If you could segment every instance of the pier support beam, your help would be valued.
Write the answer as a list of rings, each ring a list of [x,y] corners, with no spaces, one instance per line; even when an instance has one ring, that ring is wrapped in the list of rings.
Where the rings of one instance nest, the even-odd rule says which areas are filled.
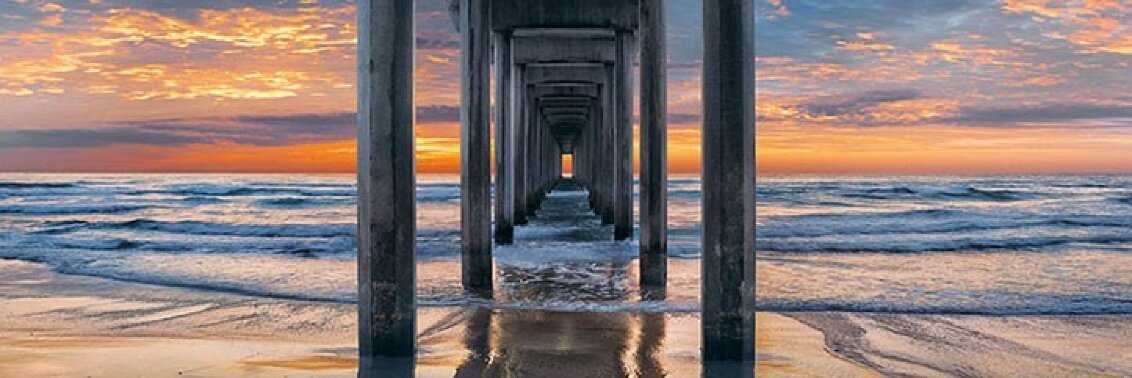
[[[525,134],[526,153],[524,166],[526,171],[525,175],[524,206],[522,210],[527,218],[534,215],[534,209],[538,206],[535,199],[537,191],[537,174],[538,164],[537,157],[540,150],[540,146],[537,139],[538,135],[537,130],[541,117],[538,113],[537,104],[537,99],[533,94],[533,88],[528,85],[528,106],[526,110],[527,121],[524,126]]]
[[[514,169],[513,200],[514,221],[516,225],[524,225],[528,223],[526,213],[528,183],[527,166],[529,158],[527,142],[527,134],[529,119],[529,114],[532,102],[530,98],[530,91],[523,79],[524,66],[514,66],[512,79],[515,83],[515,93],[514,97],[515,105],[514,119],[511,123],[512,128],[513,162]]]
[[[702,227],[702,340],[704,361],[754,361],[754,214],[754,68],[753,13],[752,0],[704,0],[703,52]]]
[[[490,116],[489,87],[491,39],[490,18],[490,0],[461,0],[459,14],[461,41],[461,202],[462,282],[465,289],[489,295],[492,287],[491,228],[491,215],[490,128]]]
[[[602,209],[601,216],[603,224],[614,224],[614,215],[615,169],[616,165],[611,163],[615,161],[615,145],[616,135],[615,131],[617,122],[616,103],[614,98],[616,90],[615,79],[615,65],[605,65],[607,81],[602,95],[603,101],[604,117],[602,135],[600,142],[602,146],[601,156],[602,180],[601,191]]]
[[[510,139],[511,128],[512,80],[511,70],[512,64],[510,30],[494,33],[494,58],[496,78],[495,110],[495,155],[496,159],[495,186],[495,241],[500,244],[509,244],[513,242],[514,226],[513,194],[514,170],[512,155],[513,145]]]
[[[666,126],[667,100],[666,84],[667,80],[665,45],[666,34],[664,0],[641,0],[640,79],[640,255],[641,286],[658,298],[663,298],[667,274],[667,130]]]
[[[413,0],[359,0],[358,5],[358,168],[358,238],[359,350],[362,366],[372,365],[375,358],[411,358],[415,352],[415,206],[413,73],[414,27]]]
[[[632,138],[633,108],[632,103],[634,35],[631,31],[618,31],[617,36],[617,57],[615,77],[615,90],[616,122],[614,126],[614,178],[615,182],[613,192],[614,214],[614,240],[625,240],[632,236],[633,224],[633,197],[632,193],[633,179]]]

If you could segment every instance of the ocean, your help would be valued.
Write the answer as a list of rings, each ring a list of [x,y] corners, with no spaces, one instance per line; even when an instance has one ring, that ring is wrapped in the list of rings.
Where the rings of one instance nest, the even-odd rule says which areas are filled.
[[[799,176],[758,178],[756,306],[759,310],[1001,315],[1132,314],[1132,176],[842,177]],[[320,302],[355,303],[355,188],[353,175],[0,174],[0,258],[42,263],[60,273],[246,295]],[[699,312],[699,179],[674,175],[669,182],[669,297],[663,301],[643,301],[637,291],[636,241],[612,241],[612,226],[602,225],[583,205],[583,192],[553,192],[531,225],[517,228],[515,245],[495,247],[497,293],[491,301],[465,296],[459,285],[459,177],[421,175],[418,179],[418,303],[426,307],[461,306],[577,312],[690,313]]]

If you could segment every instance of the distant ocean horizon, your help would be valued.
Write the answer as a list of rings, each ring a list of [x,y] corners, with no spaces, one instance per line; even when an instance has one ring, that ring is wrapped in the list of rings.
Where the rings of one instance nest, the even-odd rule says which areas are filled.
[[[838,311],[958,314],[1132,314],[1132,187],[1132,174],[1055,175],[886,176],[882,175],[759,175],[756,237],[757,309],[768,311]],[[355,302],[356,208],[354,174],[40,174],[0,173],[0,258],[42,263],[61,273],[102,277],[116,280],[278,298],[349,303]],[[699,311],[699,178],[695,175],[673,175],[669,181],[669,297],[662,302],[642,301],[635,296],[636,242],[588,242],[612,231],[581,218],[576,226],[590,235],[562,234],[554,227],[527,226],[517,229],[517,239],[540,240],[495,248],[496,271],[520,268],[540,272],[536,284],[555,286],[543,297],[510,300],[505,295],[489,301],[464,296],[459,283],[459,177],[445,173],[418,175],[418,295],[421,306],[470,306],[588,312],[648,312],[687,313]],[[501,291],[532,283],[500,281]]]

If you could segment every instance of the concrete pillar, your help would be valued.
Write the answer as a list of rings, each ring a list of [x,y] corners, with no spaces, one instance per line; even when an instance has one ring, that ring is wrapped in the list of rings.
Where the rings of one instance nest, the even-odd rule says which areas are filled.
[[[496,178],[495,185],[495,239],[498,244],[509,244],[513,242],[514,225],[513,192],[512,184],[514,179],[513,162],[511,157],[513,146],[510,139],[510,129],[512,93],[511,72],[511,44],[510,31],[494,33],[495,70],[496,74],[495,119]]]
[[[598,170],[597,164],[600,160],[598,153],[601,144],[598,142],[601,130],[601,121],[604,117],[603,111],[601,107],[601,91],[598,91],[598,98],[595,98],[591,107],[590,128],[588,132],[588,147],[586,147],[586,176],[590,182],[590,186],[586,189],[590,190],[590,206],[593,210],[593,214],[601,215],[601,201],[599,197],[600,177]]]
[[[551,156],[553,153],[551,146],[551,140],[549,126],[548,122],[544,119],[542,131],[541,129],[543,143],[542,156],[542,164],[541,175],[542,183],[539,195],[540,202],[545,198],[545,194],[547,190],[550,176],[550,166]]]
[[[540,128],[541,117],[536,117],[535,123],[531,125],[530,134],[531,132],[531,155],[529,176],[531,181],[531,188],[527,195],[531,196],[528,200],[528,215],[533,215],[534,211],[537,207],[540,178],[541,161],[539,159],[543,149],[541,141]],[[533,111],[538,112],[537,107]]]
[[[667,106],[666,86],[667,82],[665,44],[666,37],[664,0],[641,0],[640,77],[640,254],[641,288],[648,288],[656,299],[663,298],[667,274],[667,153],[666,118]]]
[[[753,9],[751,0],[704,0],[703,5],[703,133],[702,146],[703,160],[702,193],[702,339],[704,361],[749,361],[754,359],[754,213],[754,74]]]
[[[601,139],[602,147],[602,183],[601,191],[602,207],[602,224],[614,224],[614,201],[613,197],[615,180],[615,164],[611,164],[615,158],[615,145],[616,135],[615,131],[617,123],[615,93],[614,65],[605,65],[607,86],[604,86],[603,99],[604,115],[602,135]]]
[[[529,88],[524,83],[522,66],[516,66],[513,75],[513,79],[516,83],[515,110],[515,121],[511,123],[513,128],[512,138],[514,149],[514,174],[515,178],[514,187],[514,220],[516,225],[527,224],[526,210],[527,198],[527,183],[528,141],[527,134],[531,101]]]
[[[525,206],[524,211],[527,216],[533,215],[534,211],[537,207],[536,195],[537,191],[537,174],[538,164],[537,159],[540,148],[538,141],[538,129],[541,118],[537,104],[537,99],[532,93],[529,97],[528,120],[526,125],[527,133],[527,154],[526,158],[527,178],[525,185]],[[533,88],[528,85],[528,91],[533,93]]]
[[[555,153],[552,168],[553,175],[552,180],[556,183],[563,178],[564,173],[562,168],[563,160],[563,152],[561,146],[555,145]]]
[[[461,180],[462,282],[466,290],[490,294],[492,286],[491,230],[490,127],[489,77],[490,59],[490,0],[460,0],[461,48]]]
[[[625,240],[632,236],[633,220],[633,198],[632,194],[633,176],[632,155],[633,151],[632,140],[633,135],[632,126],[633,117],[632,94],[633,65],[634,67],[633,50],[634,37],[631,31],[618,31],[617,36],[617,58],[615,78],[615,92],[617,120],[614,129],[614,178],[615,182],[613,191],[614,211],[614,240]]]
[[[414,116],[413,90],[414,8],[412,0],[360,0],[358,4],[358,162],[358,234],[359,352],[362,364],[372,364],[376,357],[410,357],[415,355],[415,189],[413,124]]]
[[[588,119],[586,124],[584,125],[577,138],[572,155],[572,165],[573,163],[572,173],[574,180],[583,188],[588,188],[588,181],[585,175],[585,153],[586,143],[585,139],[590,125]]]

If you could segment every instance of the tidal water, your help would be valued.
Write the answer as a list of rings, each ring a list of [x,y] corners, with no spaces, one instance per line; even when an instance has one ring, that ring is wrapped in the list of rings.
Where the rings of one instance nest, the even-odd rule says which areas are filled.
[[[912,177],[759,177],[756,251],[757,309],[775,311],[859,311],[905,313],[1035,314],[1132,314],[1132,176]],[[0,258],[42,262],[58,272],[126,281],[277,298],[348,303],[355,301],[355,190],[353,175],[116,175],[0,174]],[[516,245],[495,247],[497,293],[494,300],[472,299],[461,293],[459,275],[459,189],[457,176],[420,176],[418,186],[418,294],[420,306],[463,306],[579,312],[685,313],[699,311],[699,180],[694,177],[672,177],[669,188],[669,297],[663,301],[642,301],[637,291],[636,243],[611,241],[612,231],[584,207],[584,192],[553,192],[530,225],[516,229]]]

